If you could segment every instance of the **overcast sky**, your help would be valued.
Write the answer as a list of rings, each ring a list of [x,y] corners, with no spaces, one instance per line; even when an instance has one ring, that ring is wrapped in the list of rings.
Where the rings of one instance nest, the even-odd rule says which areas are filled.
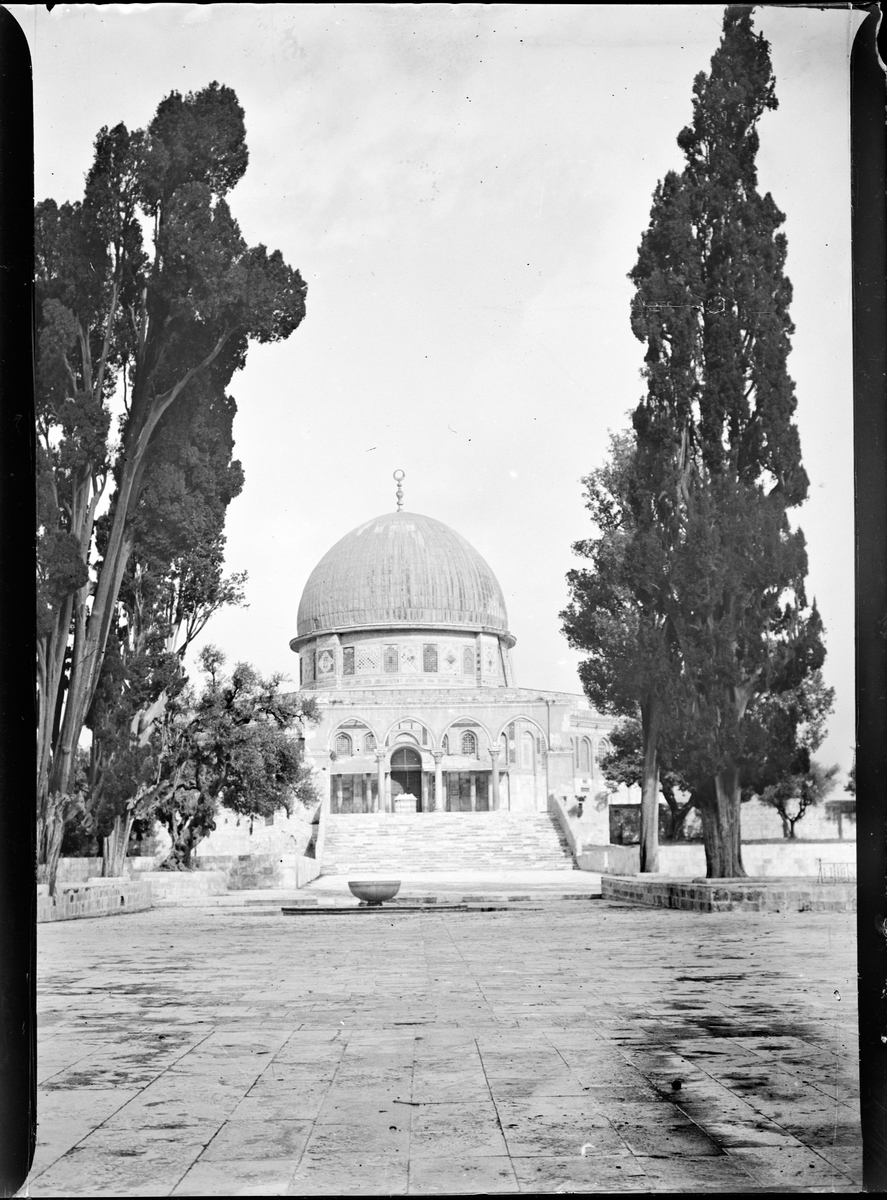
[[[298,675],[289,644],[304,582],[321,555],[348,530],[395,507],[393,471],[405,470],[405,508],[437,518],[462,533],[490,563],[505,593],[519,685],[578,692],[577,662],[558,630],[573,542],[590,534],[580,480],[606,455],[608,430],[622,429],[641,394],[642,346],[629,331],[630,271],[658,179],[683,162],[674,138],[691,117],[692,82],[719,44],[721,5],[56,5],[11,5],[31,44],[34,65],[36,198],[80,199],[95,135],[103,125],[144,126],[168,92],[196,90],[215,80],[233,87],[245,111],[251,165],[229,200],[247,239],[279,249],[308,281],[307,318],[287,343],[251,349],[247,368],[234,379],[236,454],[245,466],[246,488],[228,511],[228,566],[249,571],[248,608],[215,616],[205,634],[235,659]],[[812,495],[797,517],[810,547],[809,593],[820,603],[828,638],[827,681],[837,689],[837,706],[820,759],[849,771],[854,738],[853,539],[848,60],[861,12],[763,8],[754,19],[771,43],[780,107],[760,122],[759,182],[785,213],[796,332],[789,366],[797,385],[799,426]]]

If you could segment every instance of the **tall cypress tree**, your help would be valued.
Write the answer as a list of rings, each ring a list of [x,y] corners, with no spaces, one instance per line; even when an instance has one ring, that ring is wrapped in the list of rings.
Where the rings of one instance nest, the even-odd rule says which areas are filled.
[[[698,753],[709,762],[715,785],[701,809],[709,877],[742,875],[739,817],[746,718],[762,693],[787,691],[823,662],[822,628],[815,607],[808,609],[804,587],[807,565],[803,533],[790,527],[788,512],[805,500],[808,486],[795,419],[796,397],[788,370],[791,286],[783,271],[788,243],[780,230],[784,217],[769,194],[761,196],[757,187],[758,121],[777,105],[768,42],[753,30],[750,7],[733,5],[725,11],[722,38],[708,73],[694,80],[693,121],[677,138],[687,160],[682,174],[670,173],[656,189],[650,221],[631,277],[637,291],[632,303],[632,329],[645,346],[646,393],[633,415],[639,462],[657,495],[657,519],[670,554],[668,621],[681,657],[686,722],[694,728]]]
[[[130,132],[123,124],[99,132],[82,202],[59,204],[50,199],[37,204],[35,234],[37,323],[38,515],[38,800],[42,829],[54,829],[75,787],[77,744],[99,685],[105,653],[118,617],[118,603],[136,545],[140,501],[163,473],[164,459],[157,452],[165,427],[184,405],[223,396],[235,372],[245,364],[249,342],[269,343],[288,339],[304,318],[306,284],[277,251],[246,244],[226,198],[248,165],[244,114],[232,89],[213,83],[196,93],[167,95],[147,128]],[[113,497],[99,554],[97,513],[106,489]],[[125,408],[118,430],[111,430],[112,401],[119,395]]]

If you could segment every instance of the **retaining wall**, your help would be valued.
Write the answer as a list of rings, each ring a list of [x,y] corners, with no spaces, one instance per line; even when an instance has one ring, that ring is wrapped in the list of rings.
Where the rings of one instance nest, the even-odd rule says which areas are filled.
[[[320,866],[316,859],[293,855],[245,855],[205,856],[197,860],[199,872],[210,870],[224,873],[228,890],[300,888],[320,874]]]
[[[633,877],[601,876],[602,899],[651,907],[673,908],[704,912],[754,911],[856,911],[856,886],[851,884],[817,884],[815,879],[775,879],[699,880],[665,879],[653,876]]]
[[[37,923],[80,918],[116,915],[150,909],[153,903],[153,893],[150,883],[132,881],[120,878],[68,884],[57,883],[56,896],[50,896],[48,885],[37,885]]]

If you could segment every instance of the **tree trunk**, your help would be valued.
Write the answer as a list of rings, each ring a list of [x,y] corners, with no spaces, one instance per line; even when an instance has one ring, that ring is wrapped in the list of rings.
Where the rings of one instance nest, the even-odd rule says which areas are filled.
[[[199,823],[195,824],[191,815],[183,821],[173,816],[164,820],[172,842],[169,852],[160,869],[169,870],[192,870],[191,856],[199,842],[209,831]]]
[[[67,819],[80,805],[80,797],[54,792],[47,793],[40,799],[37,816],[37,883],[49,885],[49,894],[54,896],[56,891],[58,864]]]
[[[715,776],[713,789],[704,795],[701,807],[704,845],[706,858],[706,873],[708,878],[729,878],[746,876],[741,859],[740,813],[740,789],[738,768],[732,764]]]
[[[681,840],[683,833],[686,820],[693,806],[691,803],[686,803],[677,807],[672,811],[671,818],[671,838],[676,841]]]
[[[103,854],[102,877],[118,877],[123,875],[129,839],[135,818],[134,811],[128,811],[115,817],[111,833],[108,837],[103,838]]]
[[[803,810],[793,818],[789,818],[788,823],[788,839],[797,839],[795,827],[797,822],[800,820],[803,815]]]
[[[657,747],[660,718],[660,704],[654,698],[641,705],[642,727],[643,767],[640,821],[640,873],[659,872],[659,802]]]

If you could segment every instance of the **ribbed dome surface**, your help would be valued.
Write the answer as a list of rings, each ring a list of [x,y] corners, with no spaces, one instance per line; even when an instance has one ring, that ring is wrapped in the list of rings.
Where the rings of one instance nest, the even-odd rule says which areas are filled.
[[[346,535],[327,552],[309,577],[298,609],[298,636],[345,628],[414,625],[507,631],[507,615],[502,591],[491,569],[466,539],[439,521],[413,513],[395,512],[370,520]]]

